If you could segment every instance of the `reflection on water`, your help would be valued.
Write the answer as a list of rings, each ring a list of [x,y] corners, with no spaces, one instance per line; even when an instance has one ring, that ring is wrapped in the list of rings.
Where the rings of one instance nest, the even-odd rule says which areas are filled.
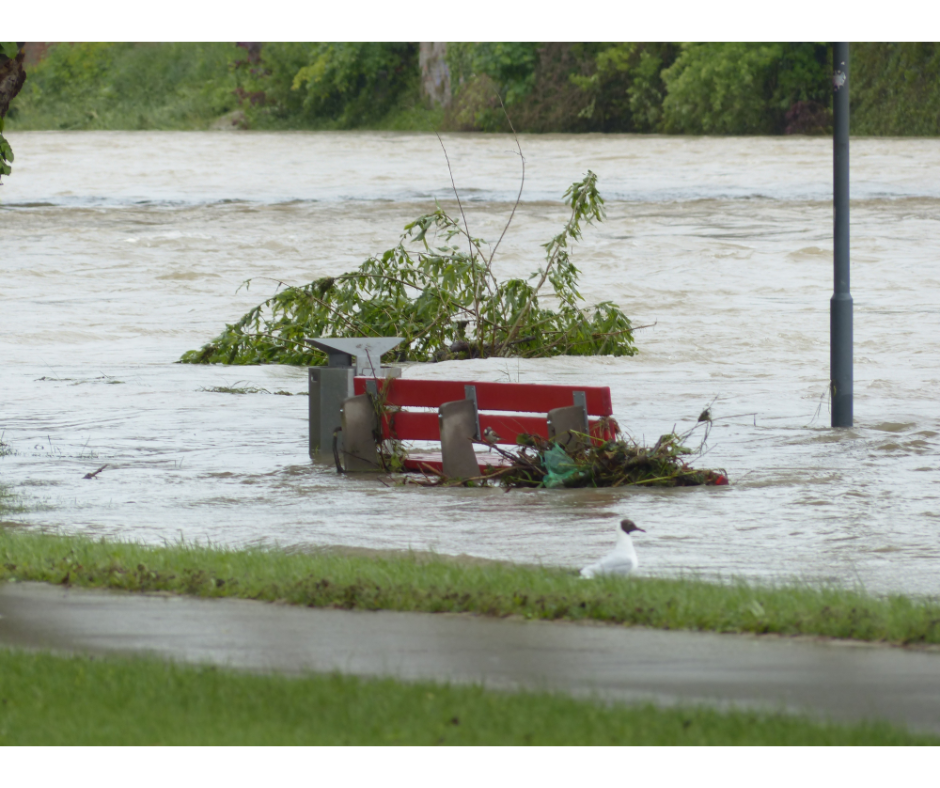
[[[561,193],[590,167],[608,201],[608,222],[588,230],[575,255],[587,301],[614,300],[639,324],[656,324],[638,333],[639,356],[626,359],[489,360],[409,366],[406,376],[611,385],[615,413],[630,432],[651,441],[674,427],[688,428],[711,399],[716,420],[702,465],[727,468],[733,486],[711,489],[515,491],[387,487],[375,478],[342,478],[306,457],[306,397],[215,394],[200,389],[234,384],[300,393],[306,386],[304,369],[179,366],[171,363],[275,290],[277,280],[301,282],[348,269],[395,242],[404,223],[449,197],[449,175],[433,134],[19,133],[17,169],[0,190],[0,429],[13,454],[0,459],[0,478],[44,505],[25,519],[38,526],[152,542],[182,538],[224,544],[345,545],[419,549],[577,566],[609,548],[617,518],[628,515],[648,531],[637,539],[643,572],[831,580],[885,590],[940,594],[940,416],[936,400],[940,375],[940,177],[940,140],[853,140],[852,289],[855,300],[855,429],[828,429],[828,303],[831,292],[831,143],[823,139],[726,139],[607,136],[524,136],[527,193],[496,260],[499,275],[527,275],[538,267],[540,247],[566,218]],[[504,136],[456,135],[445,139],[474,235],[497,239],[518,187],[518,158]],[[82,477],[107,463],[96,479]]]

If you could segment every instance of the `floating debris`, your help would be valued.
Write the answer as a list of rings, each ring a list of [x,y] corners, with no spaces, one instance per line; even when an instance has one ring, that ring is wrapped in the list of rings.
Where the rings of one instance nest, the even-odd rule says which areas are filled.
[[[723,469],[704,470],[691,467],[688,462],[690,456],[701,453],[704,443],[696,450],[684,445],[694,428],[681,435],[674,432],[662,436],[652,447],[646,447],[617,430],[615,440],[603,441],[574,433],[582,442],[575,442],[568,448],[537,435],[522,434],[518,437],[519,447],[515,452],[491,445],[503,461],[487,467],[480,476],[469,479],[449,479],[439,474],[425,474],[423,478],[408,477],[405,482],[431,486],[453,486],[463,484],[485,485],[496,484],[509,488],[564,488],[646,486],[653,487],[716,486],[729,485],[728,475]],[[393,467],[392,457],[388,457],[386,467]],[[698,422],[697,427],[708,422]]]
[[[197,390],[201,392],[220,393],[243,395],[248,394],[271,394],[285,396],[308,396],[308,392],[299,392],[295,393],[282,390],[277,390],[272,392],[267,389],[259,387],[251,386],[238,387],[237,384],[234,386],[226,386],[204,387]]]
[[[106,464],[99,467],[96,471],[87,473],[83,477],[83,479],[93,479],[97,478],[100,473],[109,466]]]

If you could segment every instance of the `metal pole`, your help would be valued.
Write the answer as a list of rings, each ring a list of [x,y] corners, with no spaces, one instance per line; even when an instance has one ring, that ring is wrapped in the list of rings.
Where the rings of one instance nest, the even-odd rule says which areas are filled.
[[[849,43],[833,43],[833,105],[834,127],[833,137],[834,187],[834,292],[830,302],[830,369],[831,427],[851,427],[853,423],[853,301],[850,292],[849,219]]]

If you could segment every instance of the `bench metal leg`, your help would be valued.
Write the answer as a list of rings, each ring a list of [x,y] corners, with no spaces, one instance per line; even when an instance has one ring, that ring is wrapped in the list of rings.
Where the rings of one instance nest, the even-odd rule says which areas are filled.
[[[451,478],[467,478],[479,476],[480,472],[473,445],[478,427],[476,404],[474,400],[466,399],[442,404],[439,409],[440,436],[442,451],[442,469],[445,476]]]
[[[335,429],[341,426],[341,409],[344,401],[353,394],[353,378],[354,370],[350,368],[340,368],[316,367],[309,369],[309,452],[311,459],[326,459],[330,457],[332,438]]]
[[[566,407],[553,409],[548,412],[548,428],[549,438],[568,450],[576,451],[588,448],[590,444],[589,439],[573,433],[581,433],[585,436],[590,435],[586,403],[586,397],[584,392],[578,391],[573,393],[574,405]]]
[[[342,411],[342,446],[341,455],[346,472],[377,472],[382,470],[375,438],[378,421],[372,397],[367,393],[344,400]]]

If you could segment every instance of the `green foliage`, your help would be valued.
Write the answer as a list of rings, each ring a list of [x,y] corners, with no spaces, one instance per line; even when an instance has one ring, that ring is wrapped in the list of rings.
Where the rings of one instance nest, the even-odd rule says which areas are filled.
[[[7,140],[3,135],[5,124],[5,117],[8,110],[7,103],[10,97],[8,92],[0,101],[0,177],[11,174],[12,170],[11,165],[14,159],[12,148]],[[17,56],[20,48],[16,42],[0,42],[0,67]],[[5,69],[0,69],[0,76],[6,76]]]
[[[447,110],[428,108],[420,95],[417,45],[405,43],[264,43],[259,58],[248,58],[231,43],[82,43],[54,45],[31,71],[22,92],[8,113],[9,129],[201,129],[239,107],[252,127],[276,129],[448,129],[508,132],[500,97],[519,132],[663,132],[697,134],[825,133],[831,124],[830,46],[819,43],[539,43],[535,42],[449,43],[446,52],[455,97]],[[940,133],[939,44],[906,42],[851,44],[852,134],[933,135]],[[0,43],[0,63],[16,52],[14,43]],[[0,174],[6,173],[11,159],[0,159]]]
[[[678,132],[683,133],[781,133],[785,131],[821,130],[827,121],[828,46],[816,44],[680,44],[669,43],[545,44],[448,44],[448,60],[458,89],[446,122],[451,129],[501,131],[505,129],[497,94],[501,95],[518,131]],[[797,111],[789,119],[787,113],[798,103]]]
[[[12,170],[11,164],[14,160],[14,156],[12,148],[7,140],[2,134],[4,127],[4,119],[0,117],[0,176],[11,174]]]
[[[507,105],[512,105],[528,94],[534,86],[539,44],[527,42],[497,42],[493,43],[448,43],[447,60],[451,73],[452,82],[458,85],[485,74],[496,83]]]
[[[940,73],[940,43],[853,43],[850,47],[850,67],[851,127],[852,133],[861,135],[936,136],[940,131],[940,85],[936,76]]]
[[[663,101],[663,130],[671,132],[702,134],[763,134],[780,133],[785,130],[787,110],[798,102],[829,102],[827,46],[819,44],[749,43],[719,43],[686,44],[674,64],[661,73],[668,94]]]
[[[702,454],[705,443],[704,437],[697,451],[682,445],[691,433],[663,435],[652,447],[643,445],[632,438],[623,438],[615,421],[609,420],[603,427],[615,436],[606,440],[590,439],[587,435],[582,436],[583,444],[575,441],[563,448],[556,443],[534,435],[518,436],[521,447],[516,453],[496,447],[499,454],[511,461],[511,465],[486,470],[484,483],[492,481],[507,487],[533,488],[584,487],[617,487],[641,485],[651,487],[716,486],[729,484],[725,471],[693,469],[687,462],[687,455]]]
[[[102,91],[107,92],[108,87],[102,83],[112,71],[115,57],[128,51],[134,45],[124,44],[87,42],[87,43],[60,44],[50,48],[45,58],[31,70],[29,88],[22,98],[42,97],[48,100],[60,100],[65,96],[89,98]]]
[[[588,76],[572,75],[570,80],[591,97],[591,104],[582,112],[582,116],[590,120],[592,128],[600,131],[639,132],[653,132],[661,130],[662,116],[662,104],[666,89],[661,75],[664,69],[671,65],[679,52],[679,45],[667,43],[614,43],[601,46],[595,57],[595,69]]]
[[[30,69],[29,77],[18,100],[17,113],[12,119],[18,129],[180,129],[205,128],[220,115],[237,107],[236,80],[228,66],[237,51],[233,44],[210,43],[204,44],[176,43],[143,44],[121,43],[61,43],[50,48],[44,59]]]
[[[508,127],[503,106],[508,109],[516,130],[534,132],[591,130],[591,122],[582,114],[592,99],[574,80],[575,76],[590,73],[593,68],[594,53],[599,45],[587,44],[502,42],[498,43],[448,43],[447,58],[455,97],[445,116],[445,127],[456,130],[507,131]]]
[[[631,130],[643,132],[652,132],[658,130],[661,126],[663,115],[661,106],[667,90],[661,73],[673,63],[678,51],[678,46],[674,44],[660,44],[658,45],[645,45],[640,49],[636,63],[632,70],[632,78],[630,86],[627,90],[631,117]]]
[[[764,111],[766,102],[765,87],[771,67],[779,56],[779,44],[769,44],[756,48],[744,43],[723,44],[693,44],[686,46],[674,64],[663,75],[669,95],[664,99],[665,127],[667,131],[698,134],[767,133],[771,130],[771,122]]]
[[[503,131],[508,129],[503,106],[509,110],[516,130],[541,132],[591,130],[582,113],[592,100],[573,80],[574,76],[589,73],[593,68],[594,51],[599,47],[591,44],[529,43],[496,43],[448,43],[447,58],[455,97],[445,117],[445,127],[458,130]]]
[[[403,336],[404,340],[395,350],[397,360],[426,361],[455,357],[509,355],[536,357],[559,355],[635,355],[631,322],[616,305],[605,301],[589,312],[580,307],[582,298],[577,289],[579,271],[570,258],[569,244],[581,238],[582,226],[603,218],[603,201],[596,187],[596,176],[589,171],[583,181],[573,184],[564,195],[572,214],[562,231],[546,244],[546,264],[528,279],[498,280],[492,270],[494,250],[484,254],[484,240],[473,237],[440,207],[408,224],[396,246],[365,261],[356,271],[284,289],[257,306],[203,348],[184,353],[181,362],[237,364],[280,363],[307,366],[326,363],[324,355],[302,342],[305,337]],[[559,305],[554,311],[539,305],[540,290],[548,282]]]
[[[409,97],[417,99],[418,85],[418,45],[406,43],[331,42],[327,43],[272,43],[263,45],[260,62],[254,65],[247,63],[239,71],[239,92],[254,127],[279,127],[287,122],[293,127],[342,129],[375,126]]]

